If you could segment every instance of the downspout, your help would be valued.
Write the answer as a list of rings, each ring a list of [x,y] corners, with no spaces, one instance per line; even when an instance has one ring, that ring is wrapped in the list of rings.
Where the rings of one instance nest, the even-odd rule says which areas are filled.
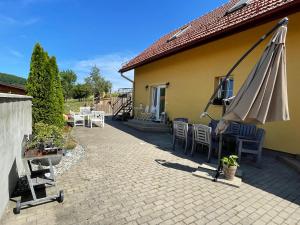
[[[122,74],[124,73],[120,72],[121,77],[122,77],[128,81],[134,84],[134,81]]]

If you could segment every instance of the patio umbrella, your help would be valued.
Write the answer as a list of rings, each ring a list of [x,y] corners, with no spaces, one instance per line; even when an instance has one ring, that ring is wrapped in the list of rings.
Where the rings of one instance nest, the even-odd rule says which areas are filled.
[[[265,122],[289,120],[289,116],[287,92],[286,69],[286,59],[285,46],[288,18],[284,18],[264,35],[248,50],[241,57],[228,72],[223,80],[215,90],[201,115],[201,118],[207,116],[211,118],[207,111],[219,90],[232,73],[247,56],[261,43],[270,35],[274,34],[271,40],[260,59],[244,83],[236,96],[227,108],[223,116],[216,129],[216,133],[220,134],[219,139],[219,147],[218,158],[219,166],[214,180],[216,181],[220,173],[221,169],[222,133],[224,133],[229,125],[230,121],[234,121],[250,123],[257,123],[264,124]]]
[[[224,132],[229,124],[227,121],[232,121],[249,123],[262,124],[266,122],[279,121],[285,121],[290,119],[289,115],[287,89],[286,68],[286,51],[285,44],[287,29],[287,25],[282,25],[277,30],[270,41],[260,59],[238,92],[234,99],[227,108],[222,120],[218,125],[217,132],[222,133]]]

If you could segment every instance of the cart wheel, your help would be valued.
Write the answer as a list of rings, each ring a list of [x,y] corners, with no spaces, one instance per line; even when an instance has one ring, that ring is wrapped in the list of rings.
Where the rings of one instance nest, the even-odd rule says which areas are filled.
[[[57,199],[58,202],[61,203],[64,201],[64,194],[63,190],[60,190],[59,193],[59,197]]]
[[[21,206],[21,202],[19,199],[16,204],[16,208],[13,209],[14,214],[20,214]]]

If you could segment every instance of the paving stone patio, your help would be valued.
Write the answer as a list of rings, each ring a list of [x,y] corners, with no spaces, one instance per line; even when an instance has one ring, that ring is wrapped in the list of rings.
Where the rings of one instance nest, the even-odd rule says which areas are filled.
[[[58,185],[65,191],[65,201],[61,204],[54,202],[22,210],[20,215],[14,215],[12,210],[16,203],[10,202],[0,222],[1,225],[12,224],[29,224],[33,225],[60,224],[66,225],[71,224],[167,224],[255,224],[300,224],[300,177],[297,173],[278,162],[272,154],[267,153],[263,155],[263,168],[259,169],[248,163],[242,164],[244,174],[241,188],[236,188],[213,182],[193,176],[191,172],[195,170],[205,155],[200,153],[191,158],[184,156],[179,148],[175,153],[170,150],[171,144],[171,137],[167,134],[150,134],[138,132],[126,127],[119,122],[108,121],[104,129],[76,127],[74,133],[80,143],[87,148],[85,157],[68,171],[58,178]]]

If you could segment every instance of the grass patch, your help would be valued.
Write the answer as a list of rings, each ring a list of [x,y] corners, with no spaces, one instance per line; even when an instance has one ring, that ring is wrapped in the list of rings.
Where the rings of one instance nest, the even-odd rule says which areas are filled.
[[[67,125],[66,125],[63,130],[64,142],[64,149],[66,149],[70,150],[75,148],[77,144],[76,140],[72,137],[71,132],[73,128]]]
[[[74,112],[79,112],[81,106],[82,107],[87,106],[91,106],[93,102],[93,100],[91,99],[87,99],[79,102],[78,100],[74,99],[69,99],[71,100],[67,100],[64,104],[64,114],[69,114],[70,112],[70,110]]]

